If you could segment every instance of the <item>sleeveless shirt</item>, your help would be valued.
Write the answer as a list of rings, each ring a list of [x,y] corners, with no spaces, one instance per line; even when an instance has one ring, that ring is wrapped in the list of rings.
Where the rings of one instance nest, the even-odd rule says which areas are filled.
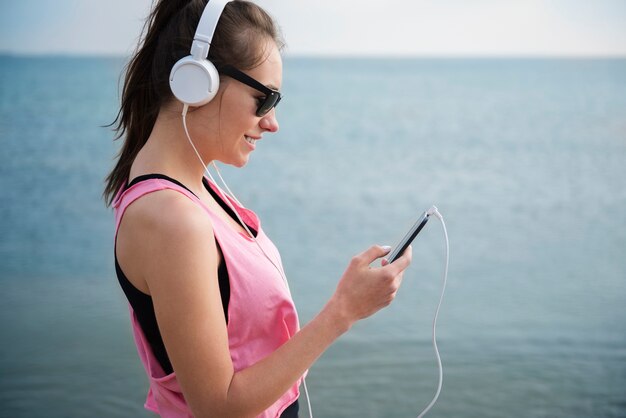
[[[229,273],[230,291],[227,326],[229,349],[235,372],[255,364],[276,350],[299,330],[298,316],[287,286],[273,263],[283,270],[279,252],[263,230],[259,219],[254,212],[239,205],[211,182],[205,179],[212,189],[231,204],[245,223],[257,230],[257,241],[272,262],[269,261],[251,237],[234,229],[217,215],[186,188],[161,178],[152,178],[137,183],[119,191],[113,203],[116,223],[115,228],[116,235],[125,210],[133,202],[146,194],[166,189],[181,193],[203,209],[211,221],[216,241],[222,250],[223,260]],[[156,358],[144,334],[130,303],[129,311],[133,334],[138,353],[148,377],[150,387],[144,407],[167,418],[192,417],[191,412],[186,403],[174,372],[166,374]],[[299,395],[300,379],[258,418],[275,418],[296,401]]]

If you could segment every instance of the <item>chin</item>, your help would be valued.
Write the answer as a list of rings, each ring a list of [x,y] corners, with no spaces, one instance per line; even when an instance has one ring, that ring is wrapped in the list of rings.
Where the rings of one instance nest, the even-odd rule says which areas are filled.
[[[239,160],[235,161],[230,164],[231,165],[235,167],[240,168],[241,168],[248,164],[249,158],[247,155],[246,157]]]

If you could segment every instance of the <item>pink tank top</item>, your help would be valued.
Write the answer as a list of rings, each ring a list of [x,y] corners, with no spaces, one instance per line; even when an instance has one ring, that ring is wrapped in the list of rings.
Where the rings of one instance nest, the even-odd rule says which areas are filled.
[[[166,189],[178,191],[203,208],[211,220],[215,237],[223,253],[223,260],[226,264],[230,283],[230,296],[227,327],[230,355],[236,372],[254,364],[273,352],[295,334],[299,329],[298,316],[287,286],[278,271],[263,254],[252,238],[237,231],[215,214],[194,195],[184,188],[164,179],[152,178],[137,183],[118,193],[113,203],[116,223],[116,236],[122,218],[127,207],[145,194]],[[130,317],[135,343],[149,380],[150,386],[144,407],[167,418],[192,417],[174,372],[166,375],[155,357],[132,308],[129,303]],[[238,205],[211,182],[209,182],[211,188],[234,207],[243,221],[257,231],[257,240],[274,263],[282,269],[279,252],[262,230],[259,218],[254,212]],[[276,418],[299,397],[300,380],[258,417],[267,418]]]

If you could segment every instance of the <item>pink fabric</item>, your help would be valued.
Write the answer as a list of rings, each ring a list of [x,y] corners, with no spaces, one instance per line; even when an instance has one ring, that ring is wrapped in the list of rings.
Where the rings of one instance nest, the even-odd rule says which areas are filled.
[[[178,191],[203,208],[211,220],[216,239],[222,250],[228,271],[230,283],[230,300],[228,310],[228,333],[230,354],[236,372],[254,364],[273,352],[299,330],[298,316],[287,287],[277,270],[267,259],[251,238],[235,230],[214,213],[189,191],[165,179],[149,179],[140,182],[119,193],[114,202],[116,225],[116,234],[126,208],[137,199],[149,193],[167,189]],[[130,317],[137,350],[150,382],[145,408],[169,418],[192,417],[174,373],[165,375],[142,331],[133,310],[129,304]],[[258,232],[257,240],[274,263],[282,269],[279,252],[262,230],[260,221],[255,213],[238,205],[224,194],[213,184],[209,182],[213,190],[229,201],[244,221]],[[277,418],[299,395],[299,381],[276,402],[259,416],[263,418]]]

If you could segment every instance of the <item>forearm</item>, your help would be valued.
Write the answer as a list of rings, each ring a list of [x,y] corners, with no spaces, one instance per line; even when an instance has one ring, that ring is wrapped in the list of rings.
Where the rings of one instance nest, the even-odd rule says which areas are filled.
[[[289,389],[337,338],[348,330],[350,326],[350,321],[344,319],[335,303],[331,300],[319,314],[288,341],[273,353],[254,365],[235,373],[228,391],[228,411],[232,412],[232,416],[254,416],[267,408]]]

